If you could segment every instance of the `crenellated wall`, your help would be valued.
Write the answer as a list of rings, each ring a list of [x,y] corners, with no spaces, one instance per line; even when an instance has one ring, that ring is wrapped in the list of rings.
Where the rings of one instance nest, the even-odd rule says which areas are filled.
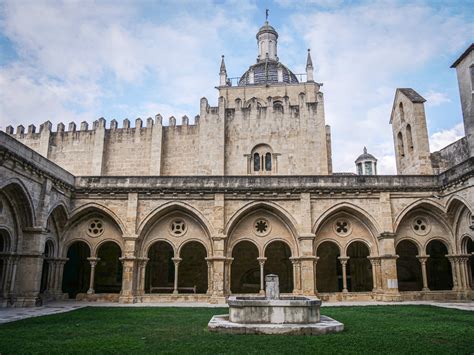
[[[269,145],[273,152],[274,162],[272,175],[324,175],[330,173],[330,130],[325,126],[323,96],[317,83],[304,83],[292,85],[284,85],[220,88],[220,96],[217,107],[211,107],[205,97],[200,101],[200,114],[196,116],[194,124],[189,124],[189,119],[184,115],[181,125],[177,125],[174,117],[169,118],[170,126],[163,126],[161,115],[156,115],[155,119],[148,118],[145,123],[138,117],[133,127],[128,119],[124,120],[120,129],[116,120],[112,120],[108,126],[104,118],[97,119],[90,128],[87,122],[82,122],[78,128],[75,123],[70,123],[67,130],[64,124],[60,123],[54,132],[49,121],[41,125],[39,132],[31,124],[26,134],[22,125],[14,133],[12,127],[7,127],[7,132],[21,142],[77,176],[121,176],[246,175],[253,172],[249,170],[251,150],[259,144]]]

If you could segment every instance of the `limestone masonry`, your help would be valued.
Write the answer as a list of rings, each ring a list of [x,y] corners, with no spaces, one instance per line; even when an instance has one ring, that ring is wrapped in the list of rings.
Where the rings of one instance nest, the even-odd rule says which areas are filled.
[[[266,22],[257,33],[258,58],[235,84],[228,77],[223,57],[220,65],[218,107],[210,107],[206,98],[201,99],[199,113],[191,124],[186,115],[179,126],[173,116],[165,127],[161,115],[142,120],[107,123],[103,117],[91,124],[59,124],[54,131],[50,121],[36,127],[7,127],[0,137],[0,304],[4,306],[32,306],[52,299],[109,300],[121,302],[192,301],[224,302],[229,295],[264,293],[264,275],[278,274],[281,294],[317,295],[324,300],[367,300],[472,299],[474,220],[474,115],[472,105],[474,78],[474,44],[452,64],[457,71],[466,136],[438,152],[430,153],[423,97],[411,88],[396,89],[390,122],[393,134],[398,176],[377,176],[377,159],[367,152],[354,158],[358,174],[332,172],[330,127],[325,124],[323,86],[314,79],[312,56],[308,50],[305,75],[296,74],[278,60],[278,32]]]

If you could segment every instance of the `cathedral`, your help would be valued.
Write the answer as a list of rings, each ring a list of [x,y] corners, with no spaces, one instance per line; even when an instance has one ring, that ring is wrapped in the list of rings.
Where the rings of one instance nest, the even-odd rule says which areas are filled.
[[[308,50],[305,75],[297,74],[278,60],[278,32],[266,21],[256,35],[258,49],[257,60],[236,81],[228,77],[224,57],[220,65],[217,107],[210,106],[206,97],[200,100],[199,113],[194,119],[169,117],[169,125],[164,125],[162,115],[120,123],[99,118],[89,127],[88,122],[59,124],[54,131],[49,120],[39,127],[9,126],[0,135],[0,306],[35,306],[53,300],[111,301],[125,303],[169,302],[199,302],[224,303],[229,295],[264,293],[264,275],[278,274],[282,293],[315,296],[328,301],[357,300],[399,301],[404,300],[473,300],[474,242],[474,44],[452,64],[457,73],[466,136],[439,151],[430,153],[423,97],[412,88],[397,88],[390,117],[385,118],[392,128],[398,175],[377,175],[377,159],[365,149],[359,157],[354,156],[356,173],[333,173],[331,153],[331,130],[325,122],[323,86],[315,80],[311,55]]]

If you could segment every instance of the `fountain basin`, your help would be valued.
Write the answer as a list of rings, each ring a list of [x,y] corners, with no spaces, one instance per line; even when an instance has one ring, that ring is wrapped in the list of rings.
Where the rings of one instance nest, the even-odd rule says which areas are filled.
[[[267,299],[263,297],[244,297],[234,296],[228,298],[229,312],[229,321],[234,323],[245,324],[307,324],[320,322],[320,310],[321,302],[319,299],[315,299],[304,297],[283,296],[275,300]]]

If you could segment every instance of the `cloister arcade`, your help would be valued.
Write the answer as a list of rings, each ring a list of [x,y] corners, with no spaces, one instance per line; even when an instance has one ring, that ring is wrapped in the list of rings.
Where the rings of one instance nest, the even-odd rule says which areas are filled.
[[[126,283],[132,281],[131,292],[135,300],[183,296],[192,297],[201,295],[210,299],[222,290],[222,295],[264,293],[263,276],[272,273],[279,275],[281,293],[304,294],[306,260],[311,260],[314,283],[314,293],[329,299],[335,295],[365,295],[371,298],[390,292],[402,295],[434,295],[438,292],[463,292],[473,289],[473,247],[472,216],[469,208],[457,199],[443,209],[425,201],[409,205],[394,218],[395,231],[391,240],[396,256],[390,259],[394,262],[396,282],[388,292],[382,271],[387,245],[383,246],[379,225],[361,209],[345,204],[334,207],[321,215],[313,224],[312,252],[305,255],[301,238],[298,234],[298,224],[285,209],[273,203],[254,203],[237,210],[223,227],[221,240],[212,237],[217,234],[211,223],[199,212],[182,203],[169,203],[150,212],[138,225],[136,238],[125,237],[130,233],[119,217],[102,204],[88,203],[69,211],[61,203],[49,210],[43,234],[38,281],[38,296],[44,301],[51,299],[100,297],[115,294],[118,299],[123,296]],[[24,248],[25,228],[36,217],[28,203],[27,192],[18,185],[0,189],[0,280],[2,304],[7,304],[24,285],[19,279],[21,254],[20,249]],[[20,190],[23,195],[20,202],[18,198]]]

